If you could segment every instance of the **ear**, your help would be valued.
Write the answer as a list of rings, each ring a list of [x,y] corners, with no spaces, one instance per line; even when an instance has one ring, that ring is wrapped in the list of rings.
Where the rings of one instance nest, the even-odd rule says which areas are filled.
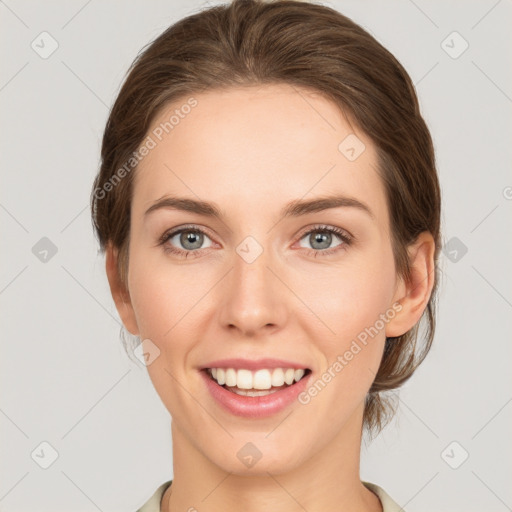
[[[426,231],[421,233],[415,242],[408,249],[411,272],[411,277],[408,283],[400,278],[394,294],[393,303],[399,302],[403,308],[387,323],[385,332],[387,337],[398,337],[410,330],[420,319],[430,299],[435,278],[435,264],[434,260],[435,248],[435,242],[430,232]]]
[[[128,289],[122,282],[118,270],[118,248],[114,247],[110,242],[106,249],[106,271],[112,296],[114,300],[119,315],[124,325],[129,332],[134,335],[138,335],[139,333],[134,310],[131,301]]]

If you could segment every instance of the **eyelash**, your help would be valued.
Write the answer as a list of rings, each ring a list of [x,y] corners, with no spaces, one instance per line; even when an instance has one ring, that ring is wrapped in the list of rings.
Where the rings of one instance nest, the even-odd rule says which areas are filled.
[[[337,227],[321,225],[316,225],[311,228],[300,236],[299,240],[314,232],[328,232],[334,234],[340,238],[343,243],[333,248],[321,250],[310,249],[306,249],[310,255],[316,257],[320,254],[327,256],[340,250],[346,250],[346,246],[351,246],[353,239],[353,237],[343,230]],[[172,253],[185,258],[190,256],[197,257],[201,249],[198,249],[186,251],[167,245],[168,240],[177,235],[188,231],[201,233],[209,237],[208,233],[194,225],[190,225],[177,229],[177,230],[165,232],[159,240],[158,245],[163,247],[164,251],[167,253]]]

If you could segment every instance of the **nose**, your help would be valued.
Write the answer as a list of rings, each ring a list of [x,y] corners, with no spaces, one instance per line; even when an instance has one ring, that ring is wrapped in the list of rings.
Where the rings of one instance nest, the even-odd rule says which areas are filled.
[[[267,336],[272,333],[283,328],[287,321],[289,314],[288,303],[290,299],[290,293],[283,283],[287,277],[279,276],[280,272],[276,265],[272,265],[270,254],[265,250],[252,261],[244,252],[236,253],[233,258],[233,268],[223,280],[220,290],[220,303],[219,318],[222,328],[235,332],[240,337],[250,337]]]

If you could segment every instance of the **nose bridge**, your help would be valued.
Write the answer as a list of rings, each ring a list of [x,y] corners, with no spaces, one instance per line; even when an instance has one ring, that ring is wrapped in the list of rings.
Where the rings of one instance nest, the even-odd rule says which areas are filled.
[[[232,260],[233,268],[223,290],[224,297],[220,318],[224,326],[236,327],[245,334],[256,335],[258,330],[271,326],[275,327],[282,324],[285,318],[285,308],[282,285],[275,275],[272,263],[273,259],[271,250],[253,237],[247,236],[235,249],[235,253]]]

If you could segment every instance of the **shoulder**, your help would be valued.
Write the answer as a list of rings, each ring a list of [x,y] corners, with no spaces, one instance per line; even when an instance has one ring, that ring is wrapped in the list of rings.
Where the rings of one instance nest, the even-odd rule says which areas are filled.
[[[383,512],[405,512],[402,507],[401,507],[386,493],[384,489],[377,485],[372,483],[363,481],[362,483],[370,490],[376,494],[380,500],[383,508]]]
[[[165,482],[159,486],[153,494],[136,512],[160,512],[160,503],[163,496],[166,490],[171,484],[173,480],[168,480],[170,481]]]

